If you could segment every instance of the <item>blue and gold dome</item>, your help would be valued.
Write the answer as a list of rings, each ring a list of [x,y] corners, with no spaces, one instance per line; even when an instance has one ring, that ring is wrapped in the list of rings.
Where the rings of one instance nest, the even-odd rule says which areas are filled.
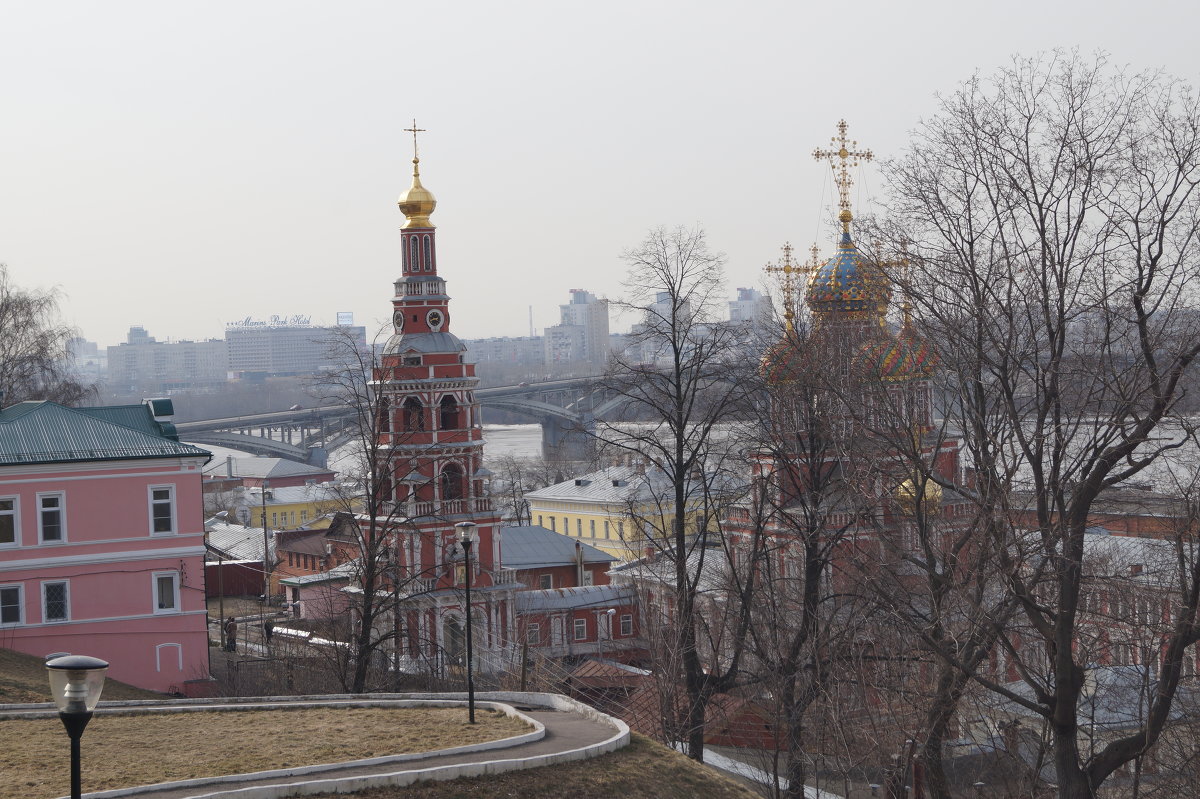
[[[878,267],[859,252],[851,237],[847,224],[835,255],[815,270],[809,280],[806,295],[807,303],[818,320],[884,318],[891,295],[890,282]]]

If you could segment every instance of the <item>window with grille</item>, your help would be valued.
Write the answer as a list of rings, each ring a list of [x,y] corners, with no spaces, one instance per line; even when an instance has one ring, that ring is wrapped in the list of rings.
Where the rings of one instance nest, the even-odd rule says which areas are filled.
[[[43,620],[47,622],[65,621],[69,618],[68,595],[68,587],[66,582],[48,582],[42,584],[43,596]]]

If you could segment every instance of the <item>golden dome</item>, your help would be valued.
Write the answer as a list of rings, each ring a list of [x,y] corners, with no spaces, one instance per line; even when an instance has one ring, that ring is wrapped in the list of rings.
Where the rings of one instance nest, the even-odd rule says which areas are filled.
[[[906,513],[912,514],[916,512],[916,500],[920,490],[911,478],[901,483],[893,492],[894,499]],[[927,479],[924,483],[922,505],[925,513],[932,515],[939,513],[942,499],[942,487],[933,480]]]
[[[429,218],[436,207],[436,200],[431,192],[421,184],[419,173],[419,158],[413,158],[413,178],[411,187],[399,196],[398,206],[407,219],[401,228],[430,228],[434,227]]]

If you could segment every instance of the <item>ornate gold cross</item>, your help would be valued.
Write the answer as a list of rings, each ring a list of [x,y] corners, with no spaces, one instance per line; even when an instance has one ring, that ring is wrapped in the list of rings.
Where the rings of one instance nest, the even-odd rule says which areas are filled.
[[[420,132],[426,132],[426,129],[418,129],[415,117],[412,122],[412,127],[403,130],[413,133],[414,160],[419,160],[418,145],[417,134]]]
[[[810,251],[812,256],[809,262],[802,264],[796,263],[793,258],[794,249],[789,241],[781,249],[783,254],[778,264],[767,264],[764,268],[765,272],[782,274],[781,287],[783,298],[785,325],[788,332],[793,331],[795,315],[795,284],[793,274],[809,275],[819,266],[818,255],[819,251],[815,242]]]
[[[849,169],[859,166],[860,161],[870,161],[874,158],[871,150],[857,151],[858,141],[847,139],[848,123],[841,119],[837,125],[839,135],[831,138],[831,143],[837,147],[829,150],[815,149],[813,155],[816,160],[828,159],[834,174],[834,179],[839,189],[839,206],[841,210],[838,218],[843,224],[843,231],[848,233],[850,218],[850,189],[853,184]]]

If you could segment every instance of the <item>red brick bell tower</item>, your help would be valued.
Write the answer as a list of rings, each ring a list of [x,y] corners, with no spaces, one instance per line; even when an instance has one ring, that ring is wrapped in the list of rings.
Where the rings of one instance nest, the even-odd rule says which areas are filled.
[[[487,473],[482,463],[484,445],[474,365],[466,361],[466,347],[450,330],[449,296],[438,270],[435,228],[430,218],[437,201],[420,181],[415,122],[412,184],[398,199],[405,220],[401,227],[402,276],[394,282],[393,331],[371,380],[381,418],[378,432],[383,471],[391,476],[389,489],[400,511],[395,544],[408,599],[404,602],[402,654],[415,668],[462,663],[465,620],[462,591],[467,575],[455,525],[471,521],[478,536],[471,553],[473,637],[477,673],[500,668],[512,650],[515,631],[512,600],[518,586],[503,569],[498,517],[485,490]]]

